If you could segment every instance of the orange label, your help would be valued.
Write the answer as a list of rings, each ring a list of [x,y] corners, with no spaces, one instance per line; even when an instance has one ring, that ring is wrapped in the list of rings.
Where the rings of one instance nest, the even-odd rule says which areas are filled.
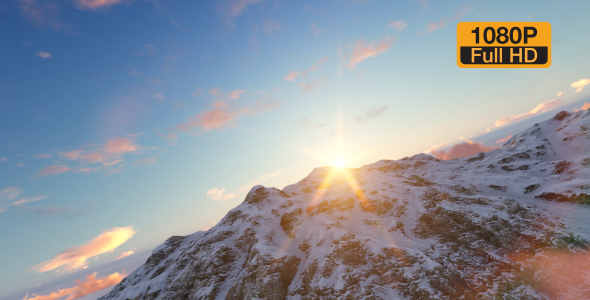
[[[462,68],[548,68],[551,64],[551,25],[547,22],[460,22],[457,26],[457,65]]]

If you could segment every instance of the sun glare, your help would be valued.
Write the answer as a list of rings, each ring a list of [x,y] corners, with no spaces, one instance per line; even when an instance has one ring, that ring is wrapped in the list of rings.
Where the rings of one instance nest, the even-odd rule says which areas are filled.
[[[344,162],[343,160],[339,158],[340,159],[336,159],[335,162],[335,166],[339,168],[345,167],[344,166]]]

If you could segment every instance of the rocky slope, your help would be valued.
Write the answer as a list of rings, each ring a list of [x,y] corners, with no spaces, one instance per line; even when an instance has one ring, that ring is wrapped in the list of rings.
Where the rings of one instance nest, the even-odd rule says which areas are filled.
[[[243,203],[229,212],[220,223],[208,231],[185,236],[173,236],[156,249],[148,260],[101,299],[441,299],[590,299],[590,257],[587,253],[590,235],[590,140],[590,110],[573,113],[564,112],[513,137],[501,148],[467,158],[445,161],[421,154],[395,161],[384,160],[356,169],[318,168],[302,180],[281,190],[259,186],[252,188]]]

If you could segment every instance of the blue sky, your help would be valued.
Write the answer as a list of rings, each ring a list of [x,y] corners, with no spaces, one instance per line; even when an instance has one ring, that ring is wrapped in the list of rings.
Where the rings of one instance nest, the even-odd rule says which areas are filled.
[[[185,235],[214,225],[226,212],[241,202],[253,184],[280,187],[299,181],[316,167],[331,165],[339,158],[349,167],[426,152],[446,160],[496,148],[506,137],[560,111],[590,107],[590,74],[588,1],[537,1],[533,2],[493,1],[387,1],[369,0],[305,1],[237,0],[201,1],[133,0],[13,0],[0,3],[2,43],[0,50],[0,178],[0,299],[92,299],[109,289],[92,293],[74,280],[110,286],[143,262],[152,249],[171,235]],[[466,21],[544,21],[552,24],[552,67],[545,69],[459,69],[456,64],[456,23]]]

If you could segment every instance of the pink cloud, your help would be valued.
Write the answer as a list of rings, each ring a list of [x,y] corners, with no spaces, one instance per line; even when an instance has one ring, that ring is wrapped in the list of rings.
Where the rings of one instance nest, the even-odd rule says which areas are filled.
[[[299,75],[299,71],[292,71],[288,73],[284,78],[284,80],[294,82],[297,75]]]
[[[94,10],[98,9],[107,8],[114,5],[120,4],[123,2],[120,0],[76,0],[77,7],[78,9],[89,10]]]
[[[50,58],[53,56],[48,52],[37,52],[36,55],[40,57],[46,59],[46,58]]]
[[[505,142],[511,138],[512,136],[513,135],[508,135],[508,136],[502,139],[497,140],[496,143],[496,144]]]
[[[129,152],[134,152],[138,150],[138,146],[134,143],[134,141],[128,138],[114,138],[109,140],[108,140],[105,145],[104,151],[110,153],[121,154]]]
[[[86,274],[86,281],[78,280],[75,281],[75,286],[71,288],[59,289],[56,291],[46,295],[29,295],[27,294],[23,300],[55,300],[70,295],[64,300],[73,300],[95,292],[114,285],[118,283],[127,276],[124,271],[121,275],[117,272],[103,277],[96,278],[97,271],[91,274]]]
[[[177,129],[186,131],[194,127],[201,127],[205,131],[219,128],[226,125],[232,121],[240,115],[248,110],[248,108],[233,112],[227,112],[218,108],[214,108],[216,109],[206,110],[201,113],[197,114],[195,118],[183,123],[177,125]]]
[[[427,26],[427,31],[422,33],[420,33],[420,35],[424,35],[435,31],[440,29],[446,26],[446,19],[444,18],[437,23],[435,22],[430,22]]]
[[[590,109],[590,103],[586,102],[585,102],[583,106],[581,108],[575,109],[574,109],[575,111],[586,110]]]
[[[447,151],[443,150],[439,150],[440,146],[434,147],[428,151],[437,159],[448,160],[459,158],[472,156],[477,154],[481,152],[487,152],[498,148],[500,147],[492,147],[486,146],[482,143],[467,141],[467,142],[456,144]]]
[[[71,169],[64,165],[53,165],[42,168],[39,172],[38,171],[37,178],[47,176],[54,175],[66,172],[71,171]]]
[[[64,25],[60,20],[58,14],[59,9],[57,4],[52,2],[44,2],[40,4],[37,0],[19,0],[20,7],[22,12],[32,25],[41,26],[50,26],[56,29],[60,28]]]
[[[155,157],[148,157],[150,158],[145,158],[137,161],[133,164],[135,165],[149,165],[153,164],[159,160]]]
[[[241,90],[237,90],[233,91],[228,94],[229,98],[233,100],[239,99],[241,94],[246,92],[246,90],[242,89]]]
[[[554,109],[559,106],[563,101],[558,99],[554,99],[549,101],[540,104],[530,111],[526,113],[517,115],[510,116],[506,116],[500,119],[495,122],[495,127],[500,127],[510,123],[521,121],[532,116],[543,113],[547,112]]]
[[[107,252],[111,252],[131,238],[136,232],[132,225],[125,227],[119,227],[106,230],[92,240],[85,244],[80,246],[75,246],[59,253],[52,258],[33,267],[31,270],[35,270],[37,273],[41,273],[58,269],[63,273],[88,268],[88,259]]]
[[[329,56],[325,56],[315,63],[309,68],[300,73],[299,71],[295,70],[288,73],[283,79],[287,81],[291,81],[291,82],[295,81],[296,77],[301,76],[305,76],[309,73],[316,70],[320,69],[322,65],[326,63],[329,59]]]
[[[373,57],[379,54],[387,51],[395,41],[395,37],[388,37],[379,41],[378,45],[374,42],[367,44],[364,39],[358,40],[355,46],[347,66],[349,68],[352,70],[356,69],[357,65],[361,62],[368,58]]]
[[[320,79],[313,81],[304,83],[302,82],[297,84],[305,91],[303,92],[310,92],[320,87],[325,85],[327,83],[327,79],[325,78],[320,78]]]
[[[237,197],[238,196],[233,193],[225,193],[225,188],[219,189],[216,186],[215,188],[208,190],[207,195],[211,200],[216,201],[226,201]]]
[[[236,17],[243,13],[243,12],[249,5],[256,4],[261,2],[261,0],[229,0],[222,3],[221,3],[220,7],[220,11],[225,12],[228,16],[232,17]]]
[[[590,84],[590,79],[581,79],[571,84],[571,87],[576,88],[575,93],[582,91],[582,90],[586,85]]]
[[[393,21],[389,23],[388,26],[394,28],[396,32],[396,34],[401,32],[402,31],[407,27],[407,23],[403,21]]]
[[[130,250],[122,253],[116,258],[113,260],[118,260],[123,258],[126,257],[127,257],[134,254],[135,252],[132,250]]]

